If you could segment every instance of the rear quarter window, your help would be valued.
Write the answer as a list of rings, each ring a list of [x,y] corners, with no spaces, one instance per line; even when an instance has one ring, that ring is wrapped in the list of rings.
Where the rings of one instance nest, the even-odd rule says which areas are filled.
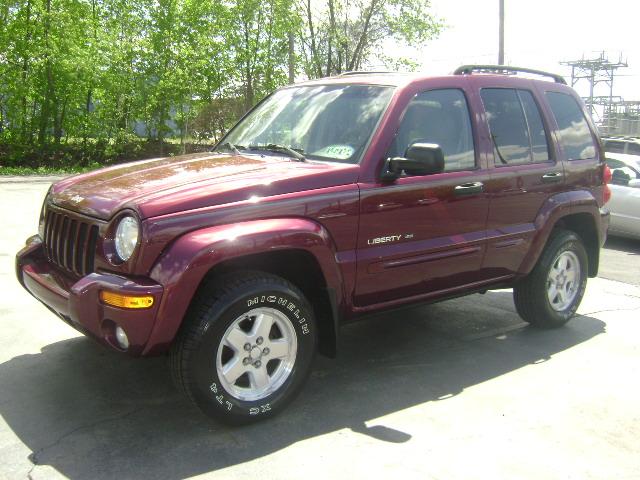
[[[596,155],[596,149],[591,131],[585,117],[582,109],[574,97],[568,94],[550,91],[545,94],[559,128],[559,142],[568,160],[574,160],[594,158]]]

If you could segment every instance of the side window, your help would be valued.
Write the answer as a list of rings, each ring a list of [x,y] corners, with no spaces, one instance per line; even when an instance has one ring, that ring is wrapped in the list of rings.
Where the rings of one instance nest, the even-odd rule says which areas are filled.
[[[612,179],[611,184],[618,185],[627,186],[630,180],[640,178],[640,174],[632,168],[623,162],[618,160],[612,159],[606,159],[606,164],[610,167],[612,174]]]
[[[634,155],[640,155],[640,144],[634,143],[629,143],[627,149],[628,147],[628,153]]]
[[[443,89],[424,92],[415,96],[408,105],[389,153],[389,157],[404,156],[406,149],[414,143],[421,142],[438,144],[443,151],[445,163],[444,171],[471,169],[475,167],[475,155],[469,111],[465,97],[462,91],[457,89]]]
[[[596,154],[596,150],[591,132],[582,110],[577,102],[571,95],[555,92],[546,92],[546,96],[559,128],[560,144],[569,160],[594,158]]]
[[[496,153],[496,160],[503,164],[518,164],[529,163],[531,159],[530,142],[524,112],[516,91],[512,89],[481,89],[481,96],[486,112],[490,130],[494,142]]]
[[[540,112],[531,92],[524,90],[518,90],[518,94],[522,103],[527,121],[532,150],[532,158],[534,163],[549,161],[549,153],[547,136],[545,131]]]

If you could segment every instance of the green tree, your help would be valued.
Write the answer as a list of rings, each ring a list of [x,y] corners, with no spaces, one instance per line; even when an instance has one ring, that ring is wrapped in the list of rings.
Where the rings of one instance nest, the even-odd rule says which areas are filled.
[[[362,68],[373,60],[396,61],[382,57],[383,43],[389,37],[402,44],[419,45],[439,32],[440,25],[430,13],[428,1],[419,0],[235,0],[0,0],[0,162],[10,158],[23,162],[58,164],[69,162],[87,165],[91,162],[141,156],[152,147],[155,153],[177,149],[166,141],[169,137],[180,138],[179,151],[186,151],[188,139],[218,139],[240,115],[267,94],[301,73],[311,78]],[[144,124],[146,139],[138,139],[133,132]]]
[[[360,70],[373,60],[378,60],[388,65],[409,64],[406,59],[398,59],[384,54],[385,41],[393,40],[401,45],[418,47],[436,36],[442,30],[442,24],[431,12],[429,0],[330,0],[322,3],[309,0],[298,0],[298,11],[301,18],[303,27],[300,31],[299,40],[306,75],[311,78],[333,75],[348,71]]]

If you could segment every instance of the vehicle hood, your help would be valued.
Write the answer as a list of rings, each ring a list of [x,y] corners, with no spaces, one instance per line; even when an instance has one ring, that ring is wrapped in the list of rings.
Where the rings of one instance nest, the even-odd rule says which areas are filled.
[[[54,204],[67,209],[106,220],[123,209],[134,209],[142,219],[161,215],[210,206],[247,200],[253,197],[261,197],[303,191],[356,182],[359,169],[357,165],[314,162],[299,162],[287,157],[255,154],[239,155],[223,153],[200,153],[174,157],[155,159],[125,164],[67,178],[55,184],[51,192],[51,199]]]

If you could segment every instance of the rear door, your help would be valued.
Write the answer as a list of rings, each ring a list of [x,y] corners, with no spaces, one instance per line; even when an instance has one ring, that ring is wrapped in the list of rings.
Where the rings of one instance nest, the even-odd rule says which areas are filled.
[[[510,276],[516,273],[529,249],[536,229],[534,222],[544,202],[551,196],[564,189],[564,171],[550,140],[550,128],[543,118],[540,100],[532,82],[518,82],[515,88],[492,84],[486,79],[480,86],[479,92],[485,111],[486,121],[493,147],[493,159],[490,178],[486,189],[490,202],[487,226],[488,243],[483,268],[494,277]]]
[[[391,183],[361,183],[361,209],[357,256],[357,278],[354,302],[357,307],[363,307],[396,302],[454,289],[478,280],[485,247],[485,229],[488,203],[483,184],[488,178],[488,171],[480,165],[474,138],[468,99],[463,86],[467,83],[465,78],[456,78],[460,88],[433,88],[419,92],[409,101],[400,120],[387,157],[403,156],[408,146],[417,142],[436,143],[442,148],[445,158],[445,170],[441,173],[420,176],[404,175]]]

